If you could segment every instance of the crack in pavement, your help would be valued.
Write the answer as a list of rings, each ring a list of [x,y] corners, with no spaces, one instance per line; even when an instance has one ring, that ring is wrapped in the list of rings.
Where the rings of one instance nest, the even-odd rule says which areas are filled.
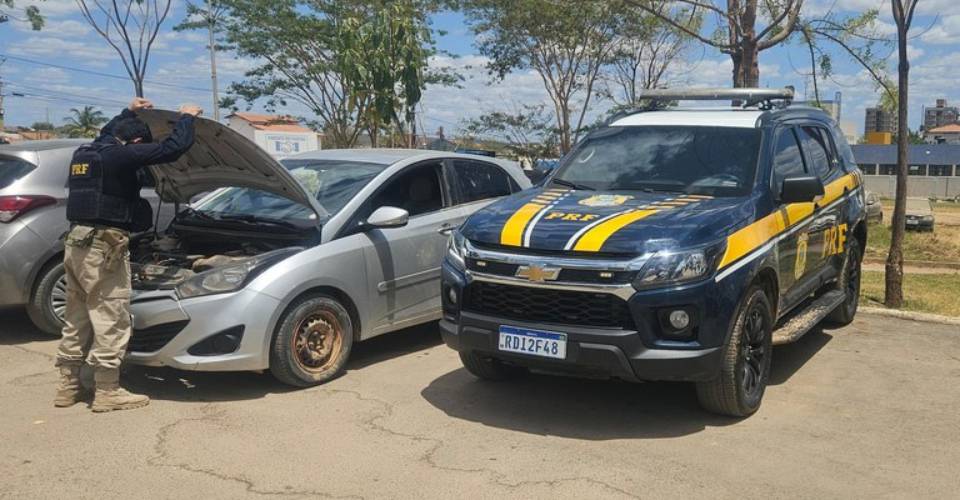
[[[481,467],[477,468],[462,468],[439,464],[434,455],[446,444],[444,440],[416,434],[411,434],[393,430],[378,421],[394,416],[394,405],[386,401],[376,398],[367,397],[357,391],[341,389],[328,389],[322,388],[317,392],[325,392],[329,394],[342,393],[352,395],[361,401],[377,403],[384,409],[383,413],[361,421],[368,429],[419,442],[433,443],[431,447],[420,457],[420,461],[424,462],[430,467],[438,470],[452,472],[489,474],[495,484],[511,489],[518,489],[525,486],[541,484],[551,486],[569,482],[584,482],[598,486],[631,498],[641,498],[635,494],[603,481],[590,477],[580,476],[542,480],[530,480],[514,482],[509,481],[506,475],[493,469]]]
[[[168,463],[171,458],[169,453],[166,449],[171,434],[177,426],[189,422],[202,422],[211,423],[223,417],[225,411],[216,407],[212,402],[201,407],[202,416],[196,417],[189,417],[181,418],[160,428],[155,435],[154,456],[147,458],[147,466],[172,468],[185,472],[200,474],[220,480],[238,483],[244,486],[247,493],[263,496],[308,497],[314,497],[344,499],[364,499],[360,496],[339,496],[315,490],[269,490],[257,488],[254,482],[241,476],[234,476],[211,469],[200,468],[186,463]]]
[[[51,381],[44,381],[41,383],[34,383],[30,384],[26,382],[30,379],[42,376],[45,376],[54,374],[54,370],[49,369],[39,372],[19,376],[7,381],[7,385],[12,385],[18,387],[30,387],[51,386]]]
[[[40,356],[52,361],[55,361],[56,357],[50,354],[30,349],[17,345],[10,345],[10,347],[17,349],[24,352]]]

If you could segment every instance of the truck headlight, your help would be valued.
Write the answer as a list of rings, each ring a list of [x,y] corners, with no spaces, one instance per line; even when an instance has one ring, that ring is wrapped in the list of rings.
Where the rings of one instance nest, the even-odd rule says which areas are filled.
[[[451,264],[456,268],[461,271],[465,270],[466,266],[465,260],[466,250],[466,240],[460,232],[459,230],[454,230],[451,234],[448,240],[447,251],[447,255]]]
[[[633,284],[636,289],[644,289],[690,282],[705,278],[714,271],[719,256],[722,252],[723,245],[680,252],[659,252],[653,255],[644,265]]]
[[[236,291],[241,289],[266,269],[275,264],[301,250],[301,248],[287,248],[258,255],[231,265],[214,269],[197,274],[181,283],[176,288],[177,294],[181,299]]]

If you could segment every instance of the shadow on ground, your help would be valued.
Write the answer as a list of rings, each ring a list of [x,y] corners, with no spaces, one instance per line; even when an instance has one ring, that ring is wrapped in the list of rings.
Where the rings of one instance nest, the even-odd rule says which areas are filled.
[[[509,382],[491,382],[478,380],[463,369],[457,369],[435,379],[420,393],[428,402],[449,416],[490,426],[534,434],[593,440],[640,438],[670,438],[699,432],[710,426],[722,426],[738,423],[738,419],[709,414],[699,407],[694,385],[686,383],[649,382],[638,384],[611,380],[591,380],[534,374]],[[794,344],[777,347],[774,354],[770,385],[784,384],[833,338],[818,327]]]
[[[59,337],[50,335],[41,331],[32,324],[24,308],[0,308],[0,345],[14,345],[23,344],[40,341],[58,341]]]
[[[256,399],[271,394],[280,394],[302,390],[279,382],[267,371],[262,373],[252,372],[192,372],[166,368],[159,368],[131,365],[124,368],[124,382],[132,390],[141,392],[159,400],[215,402]],[[354,345],[345,376],[349,376],[350,372],[360,370],[370,365],[432,347],[441,342],[435,322],[380,336]]]

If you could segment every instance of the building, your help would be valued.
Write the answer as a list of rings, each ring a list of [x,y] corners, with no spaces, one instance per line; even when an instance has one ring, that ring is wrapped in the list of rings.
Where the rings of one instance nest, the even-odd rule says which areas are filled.
[[[947,144],[960,145],[960,124],[956,123],[952,123],[934,128],[924,130],[924,141],[930,144]]]
[[[935,107],[924,107],[923,114],[924,115],[923,130],[929,130],[958,122],[960,119],[960,113],[958,113],[958,107],[954,106],[948,106],[946,99],[937,99]]]
[[[298,120],[289,116],[270,115],[242,112],[235,112],[227,117],[228,127],[238,132],[252,141],[265,150],[272,156],[279,159],[305,152],[319,150],[321,146],[320,136],[315,132],[299,124]]]
[[[908,196],[947,198],[954,198],[960,195],[960,145],[935,144],[931,145],[910,145],[908,149]],[[867,189],[883,196],[891,197],[895,195],[896,181],[897,145],[872,145],[866,144],[851,146],[858,164],[865,177]]]
[[[898,120],[896,113],[890,112],[878,107],[867,107],[865,113],[864,134],[869,137],[870,133],[877,132],[893,134],[897,131]]]
[[[817,107],[823,110],[830,115],[836,123],[841,121],[842,103],[842,96],[841,92],[836,92],[833,100],[820,100],[819,104],[814,100],[795,101],[793,105],[799,105]]]

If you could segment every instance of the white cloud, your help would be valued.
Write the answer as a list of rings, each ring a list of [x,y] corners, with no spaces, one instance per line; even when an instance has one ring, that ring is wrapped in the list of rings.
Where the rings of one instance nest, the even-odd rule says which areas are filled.
[[[946,15],[942,17],[926,32],[920,38],[923,42],[940,45],[955,44],[960,43],[960,14],[955,14],[951,15]]]
[[[116,60],[118,56],[114,50],[104,43],[97,40],[67,40],[46,35],[45,36],[35,35],[13,45],[8,49],[10,54],[44,58],[49,61],[60,61],[81,60],[88,64],[91,60],[108,61]]]

